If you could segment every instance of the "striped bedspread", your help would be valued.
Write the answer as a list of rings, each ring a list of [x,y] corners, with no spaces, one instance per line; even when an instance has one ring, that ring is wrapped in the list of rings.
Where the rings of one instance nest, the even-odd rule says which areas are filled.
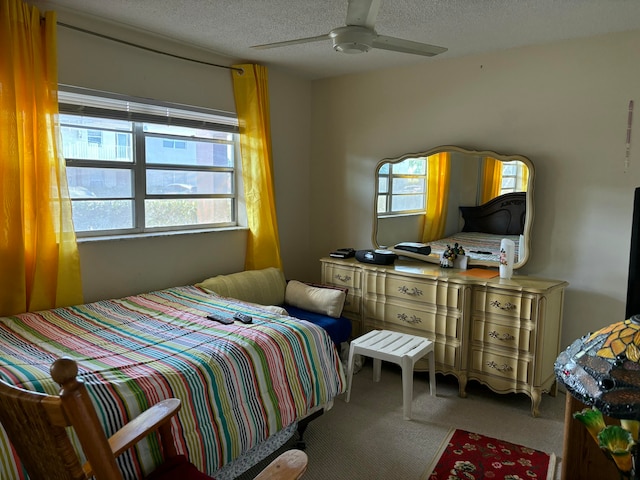
[[[160,400],[171,396],[182,399],[183,407],[173,427],[179,452],[186,454],[197,467],[210,474],[301,417],[314,407],[325,404],[345,390],[344,372],[334,344],[324,330],[306,322],[276,315],[204,291],[194,286],[184,286],[119,299],[0,318],[0,378],[27,389],[56,394],[59,386],[50,378],[49,367],[56,358],[67,356],[77,361],[84,381],[109,436],[126,422]],[[160,462],[157,442],[153,439],[141,443],[137,449],[119,460],[126,478],[137,478]],[[0,428],[0,478],[4,480],[26,478],[10,450],[4,431]],[[223,325],[205,318],[211,312],[230,314],[242,310],[253,316],[253,324]]]

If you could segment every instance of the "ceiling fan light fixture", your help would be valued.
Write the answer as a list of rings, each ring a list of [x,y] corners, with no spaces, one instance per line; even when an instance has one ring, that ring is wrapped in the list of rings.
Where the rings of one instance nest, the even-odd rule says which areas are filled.
[[[334,44],[334,48],[337,52],[351,54],[363,53],[367,52],[372,48],[368,45],[356,43],[341,43],[339,44]]]
[[[373,30],[365,27],[353,26],[347,26],[334,29],[330,32],[329,36],[332,40],[334,50],[343,53],[355,54],[368,52],[372,47],[373,41],[377,35]]]

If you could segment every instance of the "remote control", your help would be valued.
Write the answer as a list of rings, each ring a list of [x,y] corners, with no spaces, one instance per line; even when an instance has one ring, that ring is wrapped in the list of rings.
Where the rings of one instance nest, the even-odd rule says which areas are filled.
[[[241,312],[236,312],[233,317],[233,318],[242,322],[246,324],[248,324],[252,323],[252,317],[246,314],[240,313]]]
[[[234,319],[230,317],[226,317],[221,315],[215,314],[211,314],[207,315],[208,319],[220,322],[221,323],[227,325],[232,324],[234,323]]]

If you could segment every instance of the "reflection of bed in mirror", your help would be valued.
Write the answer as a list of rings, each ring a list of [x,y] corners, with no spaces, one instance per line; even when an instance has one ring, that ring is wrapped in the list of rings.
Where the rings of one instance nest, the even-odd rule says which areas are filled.
[[[376,248],[391,248],[401,242],[424,242],[431,246],[432,254],[426,258],[422,256],[413,257],[439,264],[439,257],[448,244],[453,247],[456,242],[463,246],[469,258],[469,267],[477,266],[498,267],[500,241],[504,238],[512,239],[516,245],[514,269],[524,266],[530,255],[530,239],[533,216],[533,197],[534,169],[530,159],[520,155],[506,155],[486,150],[472,150],[454,146],[441,146],[423,152],[406,154],[395,158],[387,158],[378,163],[375,174],[376,192],[374,203],[373,243]],[[444,152],[450,161],[448,182],[443,190],[447,192],[446,206],[441,217],[436,216],[434,220],[427,220],[427,201],[428,193],[433,183],[429,176],[431,159],[441,158]],[[503,180],[500,191],[487,195],[486,170],[491,161],[497,161]],[[425,232],[426,221],[444,223],[443,239],[429,242]],[[492,200],[484,201],[494,195]]]
[[[439,258],[449,245],[453,247],[456,243],[464,248],[466,254],[470,259],[485,262],[499,262],[501,240],[505,238],[515,241],[515,263],[524,256],[525,241],[521,241],[525,226],[526,198],[525,192],[514,192],[499,196],[482,205],[477,206],[459,207],[464,223],[462,231],[438,240],[427,242],[431,247],[432,252],[428,261],[439,262]]]

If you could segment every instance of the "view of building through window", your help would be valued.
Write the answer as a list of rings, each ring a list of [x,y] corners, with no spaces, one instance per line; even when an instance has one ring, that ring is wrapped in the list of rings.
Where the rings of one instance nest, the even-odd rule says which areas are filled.
[[[74,225],[80,236],[86,235],[142,232],[158,230],[228,226],[236,224],[236,157],[237,141],[235,133],[201,128],[196,128],[65,113],[61,113],[62,154],[66,160],[69,190],[72,201]]]

